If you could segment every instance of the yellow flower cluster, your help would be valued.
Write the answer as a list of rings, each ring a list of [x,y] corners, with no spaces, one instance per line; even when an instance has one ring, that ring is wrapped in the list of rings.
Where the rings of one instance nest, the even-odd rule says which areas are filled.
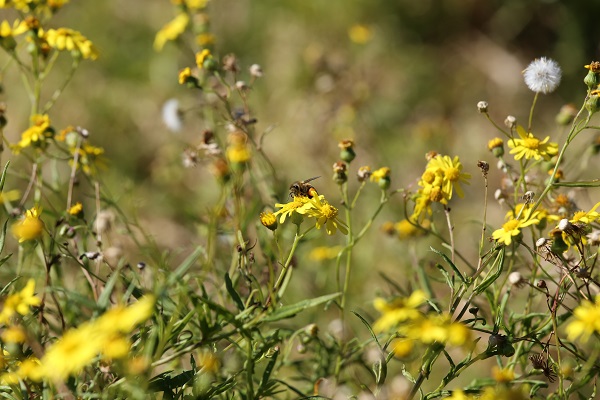
[[[425,214],[431,215],[431,203],[438,202],[442,204],[447,204],[452,197],[454,190],[460,197],[464,196],[460,183],[467,183],[470,178],[470,174],[461,172],[463,167],[457,155],[453,159],[446,155],[434,154],[429,160],[424,173],[423,173],[419,182],[420,189],[418,190],[415,201],[415,208],[411,220],[418,221],[422,219]]]
[[[247,143],[248,139],[245,133],[238,131],[229,135],[229,144],[226,150],[226,156],[229,161],[230,162],[235,165],[242,165],[250,161],[252,154],[250,148]]]
[[[495,387],[488,387],[483,390],[483,393],[477,395],[464,393],[462,390],[454,390],[450,397],[444,398],[447,400],[525,400],[530,398],[525,388],[511,388],[504,386],[497,386]]]
[[[17,293],[8,296],[5,300],[1,311],[0,312],[0,324],[7,324],[14,315],[19,314],[23,316],[29,314],[31,306],[36,306],[41,304],[41,300],[34,295],[35,287],[35,281],[31,278],[22,290]]]
[[[323,195],[316,195],[310,198],[306,196],[295,196],[292,201],[284,204],[278,203],[274,205],[280,209],[273,214],[280,217],[280,223],[283,224],[287,217],[291,217],[295,215],[300,216],[306,216],[311,218],[315,218],[315,225],[317,229],[324,227],[328,235],[333,235],[338,230],[344,235],[348,233],[348,228],[345,223],[338,218],[338,209],[327,202]]]
[[[459,346],[471,345],[471,332],[465,325],[459,322],[453,322],[449,315],[433,313],[425,314],[418,309],[426,300],[426,294],[418,289],[407,298],[398,298],[389,302],[381,298],[375,298],[374,307],[381,313],[381,317],[374,323],[373,328],[374,332],[385,332],[394,329],[402,338],[393,345],[396,356],[403,357],[411,353],[416,343],[430,344],[435,342]]]
[[[23,361],[16,371],[6,373],[0,377],[0,381],[15,383],[23,379],[29,379],[35,381],[47,380],[54,381],[64,381],[71,375],[77,373],[95,360],[98,354],[107,359],[117,359],[126,357],[130,351],[130,344],[127,336],[139,324],[147,320],[153,313],[155,301],[154,296],[149,295],[142,298],[136,303],[128,307],[124,306],[118,306],[108,311],[96,320],[87,322],[76,328],[68,330],[61,338],[49,347],[42,358],[38,360],[33,358]],[[23,369],[23,364],[28,367]]]
[[[55,12],[69,2],[69,0],[0,0],[0,8],[13,8],[19,11],[24,12],[29,12],[33,11],[39,14],[43,14],[47,15]]]
[[[39,34],[40,38],[44,38],[50,47],[60,51],[68,50],[75,57],[80,57],[87,59],[96,60],[98,57],[98,51],[92,42],[79,32],[68,28],[60,28],[56,29],[50,29],[45,32],[40,29]]]
[[[21,134],[21,140],[16,144],[10,146],[12,150],[16,155],[23,149],[30,146],[37,148],[43,148],[47,145],[46,140],[50,138],[54,135],[54,130],[51,126],[49,117],[46,113],[42,115],[36,114],[31,118],[32,126]]]

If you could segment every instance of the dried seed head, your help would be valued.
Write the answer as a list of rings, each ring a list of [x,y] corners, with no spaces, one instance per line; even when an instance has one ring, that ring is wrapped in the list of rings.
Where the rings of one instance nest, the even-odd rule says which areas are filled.
[[[532,191],[527,191],[522,197],[522,198],[526,204],[528,204],[532,202],[535,196],[535,193]]]
[[[261,66],[257,64],[252,64],[249,69],[251,76],[253,76],[255,78],[259,78],[263,76],[263,71]]]
[[[477,162],[477,166],[479,167],[482,172],[482,173],[486,177],[489,171],[489,163],[480,160],[480,161]]]
[[[517,124],[517,118],[511,115],[509,115],[505,118],[504,122],[505,126],[509,128],[509,129],[513,129],[515,128]]]
[[[477,104],[477,106],[479,113],[487,113],[488,111],[488,106],[489,106],[488,102],[484,101],[479,101]]]

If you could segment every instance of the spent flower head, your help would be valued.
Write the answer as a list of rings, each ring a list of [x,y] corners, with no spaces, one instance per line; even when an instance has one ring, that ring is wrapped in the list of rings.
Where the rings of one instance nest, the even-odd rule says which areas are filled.
[[[561,69],[557,62],[544,56],[531,62],[527,68],[523,72],[525,82],[529,89],[537,93],[547,94],[552,92],[557,88],[560,83],[562,75]]]

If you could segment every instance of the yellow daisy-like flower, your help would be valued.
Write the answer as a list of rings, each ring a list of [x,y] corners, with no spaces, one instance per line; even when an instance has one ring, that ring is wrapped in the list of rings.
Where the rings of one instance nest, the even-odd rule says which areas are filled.
[[[512,243],[513,237],[519,236],[522,228],[535,224],[539,223],[541,221],[537,217],[537,212],[534,212],[532,216],[528,219],[511,219],[507,222],[503,224],[502,228],[498,229],[492,233],[492,237],[500,243],[502,243],[508,246]]]
[[[96,60],[98,57],[98,51],[92,42],[79,32],[68,28],[61,28],[57,29],[49,29],[46,33],[41,29],[39,35],[46,40],[49,46],[60,51],[66,50],[75,55],[80,56],[86,59]]]
[[[415,347],[415,341],[411,339],[401,339],[393,342],[392,346],[393,346],[392,350],[395,357],[402,358],[409,356],[412,352]]]
[[[502,147],[504,142],[501,138],[496,137],[488,141],[488,150],[492,150],[495,148]]]
[[[249,147],[245,144],[235,144],[227,147],[226,152],[226,156],[229,161],[233,163],[241,164],[246,163],[251,159],[252,154]]]
[[[435,170],[433,171],[441,170],[443,173],[443,178],[442,190],[444,197],[450,200],[454,189],[460,198],[464,196],[460,183],[464,183],[469,184],[468,180],[472,175],[462,172],[463,167],[457,155],[453,159],[446,155],[438,155],[429,161],[426,170]]]
[[[155,51],[161,51],[167,41],[174,41],[184,32],[187,27],[189,22],[189,18],[188,14],[184,13],[179,13],[174,19],[169,22],[159,31],[155,37],[154,46]]]
[[[575,309],[573,313],[575,320],[571,322],[567,325],[566,330],[569,340],[574,340],[578,338],[585,343],[594,332],[600,333],[600,294],[595,299],[595,303],[585,300],[577,307]]]
[[[600,202],[597,202],[590,211],[584,212],[586,211],[579,211],[574,213],[573,217],[569,221],[573,223],[581,222],[586,224],[590,224],[594,222],[597,222],[600,217],[600,213],[595,210],[600,206]]]
[[[1,312],[0,313],[0,323],[6,323],[11,317],[17,313],[24,316],[28,314],[31,306],[37,306],[41,304],[41,299],[34,295],[35,287],[35,281],[31,278],[22,290],[7,297],[5,301]]]
[[[558,147],[557,143],[549,142],[549,135],[544,140],[540,140],[531,133],[527,133],[522,126],[517,126],[517,132],[521,139],[513,139],[509,140],[508,145],[511,149],[510,154],[514,154],[515,160],[519,160],[523,158],[530,159],[541,160],[542,158],[547,161],[553,156],[558,153]]]
[[[422,317],[422,313],[417,308],[426,301],[426,296],[424,292],[420,290],[416,290],[407,298],[398,298],[389,302],[381,298],[376,298],[374,301],[374,308],[382,314],[380,318],[374,323],[373,328],[375,332],[383,332],[388,331],[402,322],[410,320],[414,320]]]
[[[323,196],[314,196],[306,203],[310,205],[310,207],[305,209],[305,214],[311,217],[316,217],[316,228],[319,229],[324,225],[327,235],[334,235],[338,229],[345,236],[348,232],[348,228],[345,223],[338,218],[338,209],[327,202]]]
[[[43,234],[44,224],[40,218],[42,209],[34,205],[34,207],[26,211],[24,218],[12,225],[12,233],[19,241],[19,243],[29,240],[33,240],[38,238]]]
[[[282,225],[287,217],[291,217],[293,213],[298,211],[305,207],[309,200],[309,198],[304,196],[295,196],[292,201],[284,204],[280,203],[276,203],[274,207],[281,208],[273,214],[276,216],[281,214],[279,221]],[[302,214],[305,212],[301,212]]]
[[[179,84],[185,84],[192,75],[191,69],[188,67],[186,67],[181,70],[178,75],[178,80]]]
[[[24,343],[27,337],[25,332],[22,327],[18,326],[9,326],[0,333],[0,337],[4,343]]]

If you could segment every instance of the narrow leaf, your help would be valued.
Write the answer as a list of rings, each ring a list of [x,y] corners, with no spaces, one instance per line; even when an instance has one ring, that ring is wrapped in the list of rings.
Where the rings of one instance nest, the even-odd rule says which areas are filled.
[[[332,300],[340,296],[342,293],[336,293],[322,296],[312,299],[304,300],[294,304],[282,307],[276,310],[271,314],[266,316],[263,321],[271,322],[280,320],[292,317],[300,312],[304,310]]]
[[[243,311],[245,307],[244,306],[243,302],[239,295],[235,290],[233,286],[233,283],[228,273],[226,271],[225,276],[225,282],[226,288],[233,301],[234,301],[237,307],[240,311]]]

